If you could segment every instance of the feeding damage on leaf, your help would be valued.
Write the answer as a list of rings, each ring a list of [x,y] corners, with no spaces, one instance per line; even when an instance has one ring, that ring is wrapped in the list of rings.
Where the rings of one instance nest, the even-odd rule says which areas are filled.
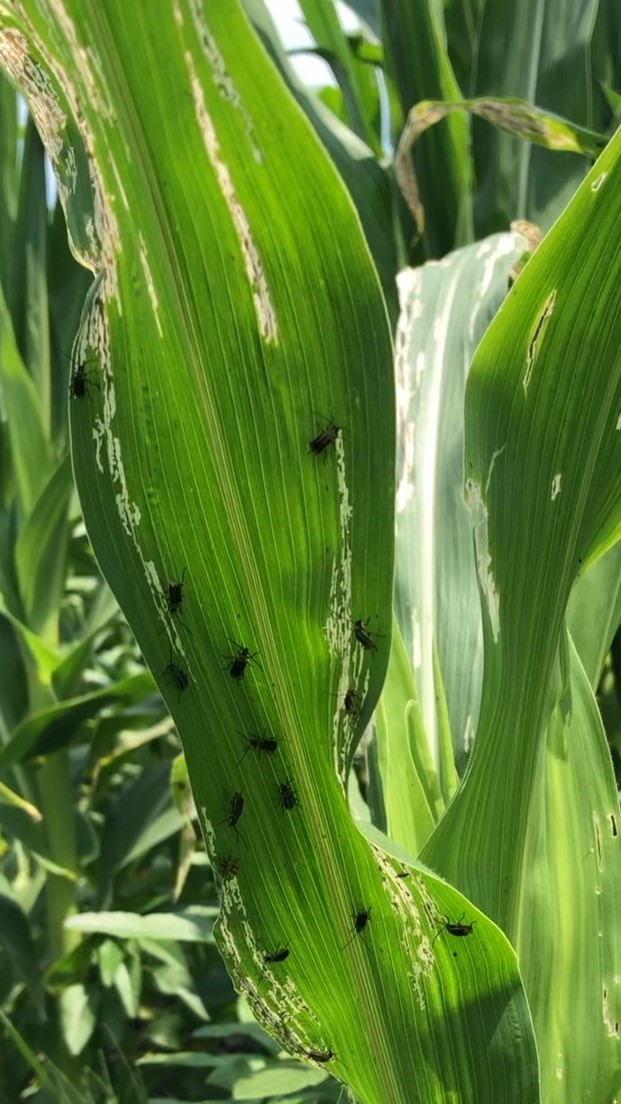
[[[340,531],[339,552],[333,561],[329,605],[329,615],[324,630],[331,655],[342,657],[344,667],[348,667],[351,651],[351,641],[348,627],[352,598],[351,568],[352,564],[351,539],[351,525],[353,513],[346,476],[345,455],[343,438],[340,433],[335,439],[333,445],[336,458],[336,468],[339,505],[339,525]]]
[[[106,299],[118,301],[116,258],[120,248],[118,225],[114,215],[112,199],[106,190],[95,160],[96,139],[80,106],[86,96],[90,104],[97,104],[102,115],[106,114],[107,108],[98,83],[96,67],[91,56],[84,51],[80,52],[81,64],[75,72],[48,56],[50,69],[45,69],[29,51],[29,42],[17,29],[9,27],[0,30],[0,62],[24,93],[46,151],[54,167],[59,197],[65,213],[73,251],[83,265],[101,274]],[[77,40],[76,30],[64,10],[61,21],[68,41]],[[71,205],[80,188],[80,203]],[[85,199],[90,191],[90,204],[85,205]],[[88,192],[83,178],[88,174]]]
[[[553,478],[551,488],[551,500],[553,501],[560,495],[562,487],[562,473],[556,473]]]
[[[203,89],[196,72],[191,54],[186,50],[184,57],[189,76],[196,114],[206,152],[213,169],[222,195],[228,207],[243,258],[245,271],[250,285],[260,334],[267,343],[278,343],[278,324],[275,310],[262,261],[245,211],[238,199],[228,166],[223,159],[215,127],[206,107]],[[208,60],[213,64],[213,58],[208,54]]]
[[[473,522],[477,571],[481,589],[485,597],[494,643],[498,642],[500,629],[499,614],[500,596],[498,592],[492,571],[492,560],[488,544],[488,510],[483,498],[480,485],[474,481],[469,479],[466,483],[466,503],[471,513]]]
[[[163,339],[163,331],[159,315],[159,302],[151,269],[149,264],[147,250],[143,235],[139,233],[140,251],[140,260],[144,275],[145,281],[152,307],[156,325],[160,339]]]
[[[36,122],[38,131],[50,157],[56,163],[62,154],[67,118],[47,74],[30,55],[26,38],[16,28],[6,28],[0,34],[0,63],[23,89]],[[67,165],[69,171],[67,175],[70,182],[76,173],[70,171],[76,167]],[[59,184],[59,188],[68,186],[63,179]]]
[[[545,335],[555,304],[557,293],[554,288],[548,297],[543,308],[538,317],[531,337],[529,341],[526,360],[526,370],[522,380],[524,391],[526,395],[536,361],[541,349]]]
[[[415,324],[423,315],[422,290],[422,269],[405,269],[397,275],[400,311],[395,340],[395,379],[399,450],[397,458],[398,480],[396,502],[396,513],[401,514],[415,495],[415,456],[416,426],[410,415],[410,410],[415,391],[419,388],[425,365],[425,358],[419,353],[416,360],[416,368],[413,380],[410,364],[410,349]]]

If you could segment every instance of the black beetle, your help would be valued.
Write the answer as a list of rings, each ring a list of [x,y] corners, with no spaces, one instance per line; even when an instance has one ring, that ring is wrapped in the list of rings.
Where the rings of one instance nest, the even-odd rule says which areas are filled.
[[[218,872],[223,879],[229,880],[233,878],[238,874],[240,863],[238,858],[229,855],[220,859],[217,865]]]
[[[223,658],[229,660],[224,670],[228,670],[231,676],[235,681],[239,681],[243,679],[245,675],[246,669],[249,663],[256,662],[255,658],[258,652],[251,653],[249,649],[233,640],[229,641],[234,644],[236,651],[234,655],[224,655]]]
[[[180,701],[181,695],[189,686],[189,678],[188,674],[183,668],[171,661],[163,671],[164,676],[169,675],[174,683],[178,691],[178,701]]]
[[[325,451],[329,446],[335,442],[340,432],[342,427],[336,425],[333,419],[328,419],[323,429],[309,443],[309,451],[315,455],[319,455]]]
[[[264,952],[263,957],[265,963],[270,964],[279,963],[284,961],[289,957],[290,951],[288,947],[282,947],[273,952]]]
[[[230,827],[234,828],[237,834],[237,824],[243,811],[244,805],[244,796],[239,792],[235,792],[230,799],[229,811],[227,816],[222,823],[227,823]]]
[[[437,932],[432,941],[432,945],[442,932],[446,931],[455,937],[465,937],[469,935],[473,932],[473,925],[478,921],[474,920],[470,923],[462,923],[465,913],[463,913],[458,922],[451,922],[448,917],[444,917],[444,922],[440,930]]]
[[[380,634],[372,633],[367,629],[363,619],[359,619],[353,622],[354,627],[353,632],[356,639],[363,649],[374,652],[378,650],[378,646],[374,638]]]
[[[295,788],[290,780],[287,780],[279,784],[279,795],[277,801],[278,805],[284,810],[291,810],[300,804]]]
[[[359,714],[361,705],[361,698],[359,693],[354,689],[349,688],[345,693],[343,706],[344,712],[349,716],[356,716]]]
[[[333,1060],[336,1056],[332,1050],[319,1051],[317,1050],[308,1050],[304,1052],[307,1058],[319,1063],[325,1063]]]
[[[166,591],[166,601],[167,605],[168,621],[171,621],[174,617],[192,637],[194,635],[182,619],[181,614],[184,598],[183,594],[184,586],[184,579],[187,568],[184,567],[182,574],[181,579],[177,581],[168,581]],[[164,632],[168,625],[165,625],[161,632]]]
[[[346,943],[342,949],[345,949],[356,937],[364,932],[371,918],[371,913],[372,905],[367,908],[358,910],[353,916],[354,922],[354,931],[350,940]]]
[[[260,753],[262,752],[266,754],[271,755],[275,753],[278,746],[278,742],[275,738],[262,735],[250,734],[249,736],[241,732],[237,733],[242,736],[247,745],[238,763],[239,766],[245,756],[250,750],[254,750]]]
[[[72,372],[71,379],[71,394],[73,398],[81,399],[85,397],[90,397],[90,389],[94,387],[101,391],[99,383],[92,379],[86,369],[86,361],[76,367]]]

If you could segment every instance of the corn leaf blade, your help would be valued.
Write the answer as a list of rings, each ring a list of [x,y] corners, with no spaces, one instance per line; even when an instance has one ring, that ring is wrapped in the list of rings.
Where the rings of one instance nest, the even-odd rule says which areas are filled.
[[[621,405],[621,314],[620,302],[621,134],[617,133],[549,234],[528,263],[477,350],[466,392],[466,487],[472,513],[483,616],[485,668],[479,725],[467,779],[423,852],[423,858],[468,893],[507,933],[518,951],[537,1030],[544,1098],[551,1101],[608,1100],[618,1074],[619,995],[613,979],[619,976],[620,934],[614,912],[621,886],[617,800],[610,758],[589,683],[566,631],[566,611],[573,583],[615,542],[621,531],[621,478],[619,416]],[[588,1051],[576,1049],[575,1038],[589,1038]]]

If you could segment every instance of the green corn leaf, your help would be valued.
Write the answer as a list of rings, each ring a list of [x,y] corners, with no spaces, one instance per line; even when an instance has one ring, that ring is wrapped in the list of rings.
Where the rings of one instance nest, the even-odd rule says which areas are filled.
[[[616,103],[611,104],[617,119],[620,105],[619,100],[619,65],[621,61],[621,14],[614,0],[601,0],[598,11],[598,17],[592,44],[593,62],[593,71],[597,75],[605,95],[605,84],[607,74],[616,90]]]
[[[235,1],[159,0],[154,8],[108,0],[93,6],[67,0],[61,24],[51,3],[25,0],[19,16],[0,7],[5,63],[24,88],[54,160],[74,250],[96,271],[75,352],[100,364],[89,369],[92,394],[70,400],[74,471],[94,551],[175,718],[222,904],[216,936],[236,984],[281,1044],[308,1063],[329,1052],[321,1069],[342,1078],[365,1104],[445,1101],[447,1091],[495,1104],[538,1100],[537,1054],[515,954],[502,933],[460,894],[425,870],[408,873],[359,833],[345,800],[352,753],[378,699],[390,651],[394,509],[394,437],[392,349],[379,283],[348,195],[305,119],[269,62]],[[121,850],[121,819],[101,861],[106,894],[116,868],[150,838],[137,814]],[[350,687],[360,693],[360,716],[344,716],[340,703]],[[155,95],[146,68],[166,72],[165,95]],[[247,743],[252,736],[276,742],[269,749]],[[136,42],[149,43],[142,65],[136,55]]]
[[[46,253],[48,217],[43,146],[33,120],[29,116],[24,142],[19,201],[14,233],[21,246],[15,251],[9,302],[17,346],[34,383],[38,399],[41,419],[46,436],[50,437],[51,419],[51,401],[49,359],[49,315]]]
[[[568,629],[592,688],[595,693],[601,676],[605,659],[621,621],[621,542],[619,542],[587,569],[574,586],[570,598],[567,614]]]
[[[28,654],[28,662],[31,662],[37,671],[37,679],[41,685],[49,685],[55,669],[58,665],[59,661],[58,649],[45,641],[39,635],[27,628],[23,621],[16,617],[6,609],[1,609],[20,642],[23,652],[19,657],[23,668],[27,668],[27,663],[24,662],[23,655]],[[0,595],[0,608],[2,608],[2,595]],[[26,673],[24,669],[24,677]]]
[[[18,519],[22,521],[29,516],[53,471],[53,463],[37,388],[25,367],[18,351],[8,310],[4,301],[0,296],[0,386],[2,390],[2,403],[6,418],[17,497]]]
[[[57,662],[51,675],[53,687],[57,698],[64,699],[74,696],[85,668],[90,660],[96,640],[101,637],[102,631],[118,613],[118,607],[106,584],[102,583],[99,589],[88,618],[84,634],[78,642],[68,650],[61,660]]]
[[[476,347],[507,292],[509,272],[524,248],[520,233],[496,235],[450,254],[440,265],[432,263],[400,273],[399,284],[402,311],[398,330],[396,365],[398,414],[397,507],[397,539],[395,608],[407,656],[415,678],[423,732],[436,770],[440,769],[442,731],[438,681],[446,698],[457,769],[464,769],[476,729],[482,677],[482,638],[470,516],[464,501],[464,441],[463,408],[468,370]],[[455,780],[444,755],[445,800],[452,796]],[[411,840],[395,836],[417,855]],[[434,678],[435,651],[440,669]],[[400,770],[398,755],[393,770]]]
[[[172,802],[170,788],[170,763],[162,762],[143,770],[138,778],[120,794],[109,809],[101,839],[100,874],[99,891],[101,902],[109,903],[114,875],[121,869],[150,850],[163,840],[178,832],[184,821]]]
[[[537,1033],[545,1101],[610,1100],[618,1086],[618,1047],[620,946],[617,910],[621,884],[617,799],[609,753],[589,682],[566,630],[566,610],[573,584],[621,535],[621,303],[617,292],[621,278],[621,134],[617,132],[568,207],[528,263],[477,350],[466,390],[466,487],[472,513],[483,616],[485,667],[479,724],[467,778],[423,852],[423,858],[468,893],[507,932],[518,952]]]
[[[463,114],[454,114],[444,120],[440,126],[423,136],[414,158],[416,175],[402,171],[401,180],[410,209],[415,205],[415,197],[409,194],[408,182],[417,179],[416,197],[419,189],[426,215],[425,225],[417,218],[418,230],[423,232],[427,256],[438,257],[472,239],[472,212],[469,122]],[[386,65],[398,91],[404,120],[413,106],[423,99],[460,100],[462,96],[447,52],[443,10],[441,5],[423,0],[383,0],[382,9],[385,37]],[[410,162],[413,153],[407,152],[401,160]]]
[[[593,80],[600,78],[601,73],[590,69],[589,47],[600,0],[554,0],[545,4],[532,0],[509,4],[502,0],[489,0],[481,5],[476,34],[475,63],[469,95],[494,98],[517,97],[532,105],[538,104],[584,127],[593,127]],[[583,156],[570,154],[560,157],[523,143],[476,120],[473,126],[473,149],[479,197],[484,201],[477,205],[478,236],[503,228],[516,218],[525,218],[547,230],[579,184],[587,166]]]
[[[271,18],[263,0],[244,0],[244,8],[291,91],[308,117],[337,168],[357,209],[380,279],[391,320],[396,321],[398,310],[395,276],[398,267],[393,214],[393,186],[389,170],[376,158],[366,144],[328,111],[319,99],[308,91],[298,78],[282,48]]]
[[[444,4],[444,13],[448,53],[459,85],[465,95],[471,95],[478,43],[478,27],[483,0],[460,0],[460,3]]]
[[[427,129],[456,113],[469,112],[494,127],[524,141],[555,151],[580,152],[595,158],[606,146],[606,137],[516,98],[491,97],[453,102],[434,100],[421,101],[411,109],[400,141],[396,159],[396,170],[401,189],[420,230],[425,224],[424,206],[420,199],[418,182],[412,163],[412,150]],[[510,213],[522,214],[526,206],[517,204]]]
[[[57,202],[48,224],[47,259],[47,276],[50,319],[51,373],[51,434],[58,454],[62,455],[68,443],[68,417],[67,394],[70,383],[72,346],[79,324],[84,301],[88,288],[92,282],[92,274],[76,262],[69,249],[67,239],[67,230],[61,204]]]
[[[437,724],[437,753],[439,764],[439,778],[444,800],[447,806],[457,789],[459,782],[459,777],[455,764],[455,757],[448,705],[438,653],[438,646],[434,643],[432,654],[432,666],[436,700]]]
[[[444,803],[437,771],[427,738],[411,663],[399,628],[395,626],[393,630],[391,653],[387,677],[375,716],[378,770],[381,778],[387,834],[413,855],[418,855],[444,811]]]
[[[334,0],[300,0],[300,5],[307,25],[315,41],[319,55],[325,58],[332,69],[343,95],[346,117],[350,127],[376,154],[381,154],[378,131],[379,125],[378,89],[373,72],[355,60],[350,45],[341,25]]]
[[[146,672],[114,683],[110,687],[61,702],[54,703],[44,709],[30,713],[16,729],[11,738],[0,751],[0,769],[4,770],[15,763],[34,756],[47,755],[69,745],[75,738],[80,725],[98,714],[105,705],[124,699],[140,701],[154,686],[150,673]]]
[[[182,819],[182,827],[179,837],[179,854],[173,896],[173,900],[177,901],[181,895],[188,875],[192,867],[196,852],[197,838],[192,821],[196,818],[196,811],[193,800],[185,756],[181,753],[173,762],[171,773],[171,790],[173,801],[178,812]]]
[[[67,515],[73,483],[70,459],[67,455],[50,478],[20,531],[15,547],[15,562],[25,622],[35,631],[55,644],[58,634],[58,612],[65,584],[66,554],[68,539]]]

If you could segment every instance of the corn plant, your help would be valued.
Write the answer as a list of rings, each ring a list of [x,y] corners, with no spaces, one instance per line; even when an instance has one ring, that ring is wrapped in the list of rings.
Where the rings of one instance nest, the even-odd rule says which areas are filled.
[[[343,181],[354,180],[352,144],[327,158],[334,131],[320,115],[309,124],[236,1],[160,0],[153,6],[24,0],[19,8],[0,3],[0,59],[26,97],[57,174],[73,251],[95,275],[73,351],[69,416],[74,475],[94,552],[174,717],[222,903],[216,937],[233,979],[269,1032],[323,1077],[328,1070],[364,1102],[611,1100],[618,1087],[618,814],[612,769],[592,691],[619,617],[611,600],[618,575],[620,361],[619,240],[621,136],[614,136],[516,282],[489,328],[523,244],[517,234],[486,240],[404,279],[396,358],[400,446],[396,488],[393,348],[383,288],[391,271],[368,197],[372,181],[388,181],[371,155],[357,199],[377,270]],[[465,114],[423,135],[414,158],[428,257],[471,241],[476,223]],[[386,2],[383,9],[394,79],[405,112],[419,98],[461,99],[435,6]],[[359,140],[371,142],[360,68],[346,52],[330,3],[303,6],[341,65],[343,101]],[[348,803],[351,759],[377,707],[368,799],[374,823],[353,820]],[[424,64],[408,69],[398,52],[410,27]],[[586,631],[581,610],[595,595],[608,613]],[[402,225],[401,248],[414,227],[403,210],[387,207],[382,218]],[[395,497],[400,531],[395,620],[393,624]],[[472,36],[463,36],[461,66],[466,73],[476,52]],[[573,160],[563,182],[569,196],[584,173]],[[270,35],[259,4],[247,5],[265,42]],[[513,187],[496,187],[495,201],[514,205]],[[522,160],[519,187],[537,178]]]

